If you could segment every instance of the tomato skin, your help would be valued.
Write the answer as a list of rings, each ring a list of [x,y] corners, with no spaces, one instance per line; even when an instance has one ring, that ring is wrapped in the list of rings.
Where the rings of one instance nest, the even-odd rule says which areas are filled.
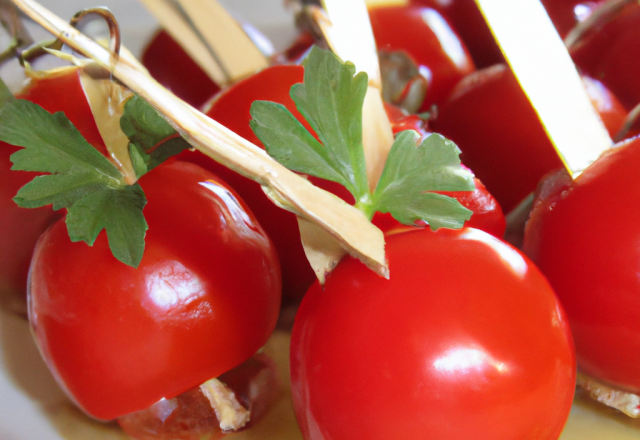
[[[371,440],[395,438],[418,439],[557,439],[568,416],[575,385],[575,357],[571,337],[564,313],[546,280],[530,262],[515,249],[482,231],[466,228],[459,231],[409,232],[386,237],[391,279],[385,281],[355,259],[345,259],[328,278],[323,290],[315,283],[301,303],[293,329],[291,351],[291,372],[294,409],[305,439],[364,439]]]
[[[489,193],[481,181],[474,177],[475,191],[443,191],[437,192],[456,199],[465,207],[473,211],[472,217],[466,222],[464,226],[480,229],[499,238],[503,237],[506,227],[506,220],[502,210],[496,199]],[[419,116],[409,114],[395,106],[385,103],[385,109],[390,121],[393,133],[396,134],[404,130],[413,130],[417,132],[424,138],[432,134],[426,128],[426,123]],[[371,222],[386,233],[394,233],[401,231],[413,229],[413,226],[402,225],[389,214],[376,213]]]
[[[543,194],[538,195],[526,229],[523,249],[540,268],[556,291],[567,313],[574,335],[579,368],[586,374],[633,393],[640,392],[640,284],[637,274],[637,263],[640,257],[637,244],[640,240],[640,230],[637,219],[640,214],[634,201],[640,194],[640,185],[637,172],[640,167],[640,138],[635,138],[606,153],[589,167],[572,183],[568,177],[553,180],[543,187]]]
[[[198,152],[187,151],[179,155],[179,159],[195,163],[217,174],[239,193],[240,197],[247,203],[266,232],[273,241],[281,262],[284,296],[291,298],[301,298],[315,278],[315,274],[309,265],[300,242],[298,226],[295,215],[276,206],[266,197],[259,184],[240,175]],[[303,66],[283,65],[268,68],[240,82],[219,94],[208,106],[207,115],[244,138],[262,147],[262,144],[248,125],[251,118],[249,111],[254,100],[267,100],[283,103],[300,121],[303,117],[297,112],[294,102],[289,96],[290,87],[296,83],[302,82],[304,71]],[[347,197],[347,190],[341,190],[343,195]]]
[[[600,4],[605,2],[598,0],[594,1],[586,0],[541,0],[541,1],[560,36],[564,39],[573,28],[587,17]]]
[[[475,70],[474,64],[466,48],[454,30],[440,13],[434,9],[424,7],[408,6],[380,6],[369,9],[369,15],[378,50],[403,51],[411,57],[427,80],[428,84],[426,97],[419,111],[426,111],[434,104],[439,103],[445,99],[453,87],[466,75]]]
[[[277,257],[268,238],[243,203],[214,175],[194,165],[175,161],[156,168],[139,180],[149,200],[144,212],[149,225],[144,256],[139,267],[134,269],[116,260],[110,252],[105,233],[101,233],[93,246],[70,242],[63,221],[56,222],[39,240],[32,263],[29,282],[29,313],[35,336],[45,359],[60,383],[84,411],[96,418],[109,419],[146,408],[163,397],[171,398],[229,370],[250,357],[265,343],[275,326],[280,306],[280,277]]]
[[[504,62],[504,58],[480,11],[473,0],[450,0],[446,1],[438,0],[411,0],[410,4],[428,7],[435,9],[447,18],[466,45],[477,67],[482,68],[498,63]]]
[[[505,212],[509,212],[535,188],[540,178],[550,171],[563,166],[539,120],[512,72],[506,65],[502,64],[475,72],[464,79],[453,91],[448,101],[440,107],[437,117],[429,122],[433,130],[454,141],[462,151],[461,161],[473,170],[475,174],[498,201]],[[622,125],[626,116],[624,109],[612,94],[594,79],[585,79],[592,101],[606,123],[610,133],[615,133]]]
[[[640,7],[634,3],[629,3],[619,14],[609,21],[601,24],[581,40],[571,51],[574,62],[589,75],[602,81],[620,100],[629,110],[640,102],[640,84],[637,80],[640,73]]]
[[[39,173],[20,171],[11,171],[10,155],[21,149],[0,141],[0,289],[23,295],[26,290],[28,268],[36,241],[49,225],[61,217],[61,213],[55,212],[49,207],[30,209],[18,207],[13,200],[20,188],[36,177]],[[18,94],[17,98],[26,99],[39,105],[51,113],[63,111],[85,138],[105,155],[106,149],[93,118],[81,85],[78,68],[68,68],[41,78],[30,79],[26,87]]]
[[[170,35],[165,30],[160,30],[152,38],[144,49],[141,59],[143,64],[157,81],[170,90],[177,96],[196,108],[200,108],[221,89]]]
[[[19,171],[10,171],[12,164],[9,158],[12,153],[19,149],[0,141],[0,292],[4,292],[21,295],[24,303],[24,294],[26,290],[27,276],[32,253],[37,240],[43,231],[60,216],[47,207],[32,209],[19,208],[13,200],[19,189],[39,174],[35,173]]]
[[[475,191],[439,192],[456,199],[465,207],[473,212],[472,216],[465,224],[465,226],[482,230],[498,238],[503,238],[506,227],[506,221],[502,210],[496,199],[489,193],[484,185],[478,178],[474,178]]]

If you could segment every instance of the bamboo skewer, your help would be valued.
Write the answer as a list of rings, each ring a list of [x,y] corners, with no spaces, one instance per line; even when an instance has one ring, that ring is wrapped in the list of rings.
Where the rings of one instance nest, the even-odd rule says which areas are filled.
[[[212,120],[176,97],[145,73],[125,60],[119,60],[112,64],[112,53],[70,26],[63,20],[33,0],[12,0],[24,13],[75,50],[92,59],[110,71],[120,81],[155,107],[191,144],[202,152],[232,169],[260,183],[267,194],[274,202],[312,223],[321,227],[350,254],[364,262],[370,268],[383,276],[388,276],[388,269],[384,251],[384,238],[382,232],[370,223],[359,210],[343,202],[339,198],[316,187],[303,178],[291,172],[273,160],[261,149]]]
[[[215,83],[221,86],[233,83],[251,74],[268,67],[269,63],[267,56],[263,54],[235,20],[216,0],[140,0],[170,34],[187,52]]]
[[[358,71],[364,71],[368,74],[369,83],[364,102],[362,115],[363,129],[363,144],[368,182],[371,190],[375,189],[394,139],[391,127],[383,104],[381,88],[381,77],[376,47],[365,2],[361,0],[323,0],[323,9],[311,6],[309,10],[310,16],[322,33],[331,50],[343,60],[353,62]],[[299,217],[298,221],[303,246],[306,255],[319,280],[324,283],[325,274],[331,271],[344,255],[344,249],[327,235],[325,231]]]
[[[375,189],[394,139],[390,123],[386,114],[382,97],[382,83],[376,45],[368,15],[366,4],[363,0],[322,0],[323,5],[326,15],[318,8],[313,11],[313,18],[322,32],[331,50],[343,60],[353,62],[357,70],[366,72],[369,78],[369,84],[363,109],[363,143],[370,189]]]
[[[535,110],[558,154],[572,177],[576,178],[587,166],[598,158],[602,152],[611,147],[613,143],[603,123],[590,102],[575,66],[541,3],[535,0],[475,0],[481,10],[515,75]]]

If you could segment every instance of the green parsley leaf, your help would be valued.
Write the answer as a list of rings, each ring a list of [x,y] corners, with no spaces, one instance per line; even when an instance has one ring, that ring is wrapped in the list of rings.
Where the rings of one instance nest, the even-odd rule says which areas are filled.
[[[7,103],[16,99],[14,97],[13,95],[8,88],[2,79],[0,79],[0,108],[1,108]]]
[[[137,268],[143,256],[145,232],[148,228],[142,211],[146,203],[146,198],[140,185],[134,184],[115,191],[109,188],[101,187],[88,193],[69,208],[66,221],[71,241],[85,241],[91,246],[101,230],[105,229],[113,255],[119,260]]]
[[[162,163],[167,159],[191,147],[151,105],[138,95],[134,95],[125,105],[123,114],[120,120],[121,128],[130,141],[129,150],[135,172],[138,178]]]
[[[317,134],[320,144],[283,105],[259,101],[253,102],[251,127],[272,157],[292,170],[340,183],[352,193],[359,208],[371,219],[376,211],[391,213],[396,220],[406,224],[413,224],[419,220],[427,222],[433,230],[441,227],[460,228],[471,215],[471,211],[463,207],[457,200],[433,191],[473,191],[475,187],[472,174],[460,167],[459,150],[454,143],[436,134],[425,139],[418,148],[415,144],[417,133],[413,131],[402,132],[396,137],[379,182],[373,194],[369,193],[362,140],[362,109],[367,88],[367,76],[363,73],[355,74],[355,66],[349,62],[343,63],[330,52],[314,47],[305,61],[304,83],[291,86],[291,96],[298,109]]]
[[[443,227],[452,228],[460,228],[471,216],[471,211],[464,207],[456,200],[447,196],[431,193],[431,191],[473,191],[475,187],[472,174],[461,167],[459,157],[460,151],[454,143],[438,134],[433,134],[424,139],[420,146],[416,147],[416,140],[420,134],[410,130],[399,133],[391,149],[382,174],[374,192],[372,204],[374,210],[385,213],[390,212],[395,219],[405,224],[414,224],[418,219],[427,222],[433,230]]]
[[[291,170],[333,181],[353,190],[351,183],[341,173],[335,162],[331,158],[327,149],[311,135],[308,131],[283,105],[265,101],[255,101],[251,107],[252,119],[249,125],[263,143],[268,153],[281,164]]]
[[[134,95],[125,103],[124,112],[120,120],[120,124],[121,128],[130,141],[140,146],[144,151],[148,152],[161,142],[170,137],[177,135],[177,133],[169,123],[146,101],[138,95]]]
[[[13,163],[12,170],[38,171],[50,173],[58,173],[84,171],[91,171],[97,180],[117,186],[124,182],[122,175],[111,162],[88,143],[62,112],[51,114],[39,106],[25,100],[17,100],[4,106],[0,114],[0,139],[10,144],[25,148],[18,151],[11,156]]]
[[[20,189],[14,200],[22,207],[36,207],[52,204],[55,209],[67,208],[69,212],[66,219],[70,236],[73,241],[84,241],[91,245],[101,230],[106,228],[110,246],[115,257],[126,264],[135,267],[140,263],[144,249],[144,238],[147,228],[142,212],[146,200],[140,186],[127,186],[123,176],[111,162],[87,142],[62,112],[51,114],[37,105],[26,100],[15,100],[4,105],[0,111],[0,140],[24,148],[12,154],[13,169],[50,173],[50,175],[39,176]]]
[[[313,176],[320,169],[322,177],[343,184],[359,200],[368,193],[368,185],[362,140],[362,109],[369,79],[364,71],[355,75],[355,66],[351,63],[343,63],[331,52],[314,47],[305,61],[304,82],[291,87],[291,96],[300,112],[318,135],[324,149],[310,140],[311,135],[300,125],[293,124],[294,117],[283,106],[276,112],[273,106],[267,107],[263,104],[254,103],[251,112],[253,118],[252,127],[272,127],[268,130],[260,129],[256,133],[265,146],[267,152],[275,158],[285,158],[290,163],[295,164],[294,170]],[[292,144],[292,137],[300,138]],[[273,114],[269,115],[269,110],[273,110]],[[300,135],[303,130],[306,134]]]

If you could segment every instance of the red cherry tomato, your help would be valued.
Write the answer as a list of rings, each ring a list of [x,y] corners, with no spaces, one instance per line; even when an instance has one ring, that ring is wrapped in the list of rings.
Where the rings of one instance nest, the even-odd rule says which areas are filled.
[[[503,237],[506,227],[506,220],[499,204],[478,178],[474,178],[475,190],[471,191],[448,192],[444,191],[438,193],[455,198],[464,206],[474,212],[471,219],[466,222],[464,226],[480,229],[499,238]],[[399,108],[385,103],[385,109],[391,123],[392,129],[395,135],[401,131],[410,129],[416,131],[423,137],[429,136],[431,134],[425,127],[425,121],[416,115],[410,115]],[[386,233],[395,233],[399,231],[410,230],[414,227],[401,224],[389,214],[376,213],[371,222]]]
[[[575,385],[575,354],[565,315],[549,285],[534,265],[514,248],[481,231],[465,228],[459,231],[411,232],[388,236],[386,248],[391,272],[389,281],[381,278],[355,259],[346,259],[330,274],[323,289],[315,283],[301,303],[293,329],[291,349],[291,374],[294,405],[298,422],[306,440],[325,439],[430,439],[449,440],[472,439],[508,440],[529,438],[557,440],[570,411]]]
[[[445,99],[453,87],[467,74],[476,69],[466,48],[454,30],[440,13],[434,9],[424,7],[408,6],[382,6],[369,9],[369,13],[372,27],[378,50],[403,51],[412,59],[419,68],[421,74],[427,79],[428,85],[427,92],[421,110],[428,110],[432,104],[437,104]]]
[[[579,368],[586,374],[633,393],[640,392],[640,283],[638,273],[640,230],[637,220],[639,215],[636,200],[640,195],[638,172],[640,168],[640,139],[636,138],[607,152],[589,167],[573,183],[565,173],[547,181],[537,199],[526,229],[523,249],[540,268],[556,291],[566,311],[574,335]]]
[[[50,207],[27,209],[19,207],[12,201],[19,189],[39,174],[20,171],[11,171],[10,155],[19,148],[0,142],[0,218],[0,289],[23,294],[26,290],[28,268],[37,239],[48,226],[60,217],[61,213],[54,212]],[[80,82],[78,69],[70,68],[42,77],[31,79],[25,88],[16,97],[29,100],[41,106],[51,113],[62,111],[90,143],[106,155],[106,149],[93,118]]]
[[[157,81],[194,107],[199,108],[207,102],[220,88],[170,35],[165,30],[160,30],[151,39],[143,51],[141,59],[143,64]]]
[[[493,64],[504,62],[504,58],[494,38],[474,0],[410,0],[411,4],[429,7],[438,10],[452,24],[456,32],[461,37],[468,49],[477,67],[480,68],[487,67]]]
[[[575,63],[589,75],[602,81],[620,100],[627,108],[631,108],[640,103],[640,83],[637,79],[640,75],[640,6],[634,2],[630,2],[618,15],[608,21],[600,23],[586,35],[572,48],[571,53]]]
[[[283,294],[290,298],[300,298],[315,279],[315,275],[306,258],[300,240],[296,216],[275,206],[265,195],[259,184],[242,176],[215,162],[198,152],[184,152],[178,158],[196,163],[212,171],[226,181],[246,202],[275,245],[281,264],[283,284]],[[258,145],[262,146],[248,124],[251,119],[249,111],[254,100],[267,100],[283,103],[299,120],[303,119],[295,108],[295,104],[289,96],[290,87],[296,83],[302,82],[304,69],[300,66],[283,66],[270,67],[238,83],[219,94],[211,104],[207,115],[246,139]]]
[[[272,239],[280,257],[283,279],[283,293],[287,298],[300,299],[316,277],[307,261],[300,241],[297,221],[294,215],[277,207],[266,197],[259,184],[245,178],[215,162],[198,152],[184,152],[178,158],[196,163],[218,174],[233,187],[248,204],[267,233]],[[262,147],[262,144],[249,127],[251,104],[256,100],[267,100],[282,103],[309,129],[289,95],[289,91],[292,85],[303,81],[304,67],[295,65],[281,65],[268,68],[234,85],[217,96],[210,105],[207,115],[246,139]],[[478,213],[478,225],[496,234],[501,234],[504,230],[504,219],[499,207],[493,198],[478,184],[478,193],[470,197],[468,207]],[[391,118],[394,131],[410,128],[427,135],[421,119],[416,116],[408,116],[391,106],[387,106],[388,113]],[[313,183],[335,194],[352,205],[354,201],[350,193],[338,184],[311,177]],[[386,222],[391,226],[397,226],[397,222],[392,219]],[[379,225],[386,224],[384,220]]]
[[[23,297],[26,287],[28,270],[34,246],[41,233],[59,216],[48,207],[33,209],[26,209],[18,207],[13,200],[20,188],[38,175],[38,173],[10,171],[12,165],[9,156],[19,149],[0,141],[0,293],[17,294]]]
[[[541,0],[549,16],[561,37],[565,38],[568,33],[578,24],[587,18],[599,4],[604,2],[601,0]]]
[[[63,221],[56,222],[40,239],[34,254],[29,282],[30,316],[35,336],[45,359],[60,383],[84,411],[99,419],[110,419],[148,407],[163,398],[169,399],[229,370],[252,356],[265,342],[275,326],[280,306],[280,275],[277,258],[270,241],[242,201],[216,176],[192,164],[176,161],[159,167],[139,179],[149,201],[143,212],[149,225],[144,256],[139,267],[135,269],[116,260],[109,249],[105,232],[101,233],[92,248],[82,242],[70,243]]]
[[[508,66],[502,64],[475,72],[464,79],[455,89],[448,100],[439,110],[437,117],[430,122],[431,129],[454,141],[462,151],[461,159],[464,164],[470,167],[500,204],[503,210],[508,213],[535,188],[540,178],[550,171],[563,166],[528,100]],[[586,79],[587,89],[596,108],[600,113],[611,134],[615,134],[624,123],[626,113],[616,98],[599,83],[591,79]]]

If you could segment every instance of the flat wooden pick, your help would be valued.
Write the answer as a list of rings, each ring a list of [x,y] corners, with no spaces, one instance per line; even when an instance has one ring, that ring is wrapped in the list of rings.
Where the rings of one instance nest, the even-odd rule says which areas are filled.
[[[385,162],[394,139],[390,123],[386,114],[381,92],[381,76],[376,46],[366,5],[363,0],[322,0],[323,5],[326,15],[322,15],[322,11],[317,10],[314,18],[333,52],[344,61],[349,61],[354,64],[358,72],[362,71],[366,72],[369,78],[369,84],[363,108],[363,143],[370,190],[375,188],[384,167]]]
[[[386,6],[405,6],[409,4],[409,0],[366,0],[366,3],[367,7]]]
[[[575,178],[605,150],[611,147],[613,143],[604,125],[590,102],[578,73],[562,41],[539,0],[475,0],[483,14],[504,55],[541,121],[544,128],[571,176]]]
[[[235,82],[255,72],[268,67],[269,63],[268,59],[259,49],[230,14],[216,0],[139,0],[156,18],[161,24],[207,74],[216,83],[222,86]]]

